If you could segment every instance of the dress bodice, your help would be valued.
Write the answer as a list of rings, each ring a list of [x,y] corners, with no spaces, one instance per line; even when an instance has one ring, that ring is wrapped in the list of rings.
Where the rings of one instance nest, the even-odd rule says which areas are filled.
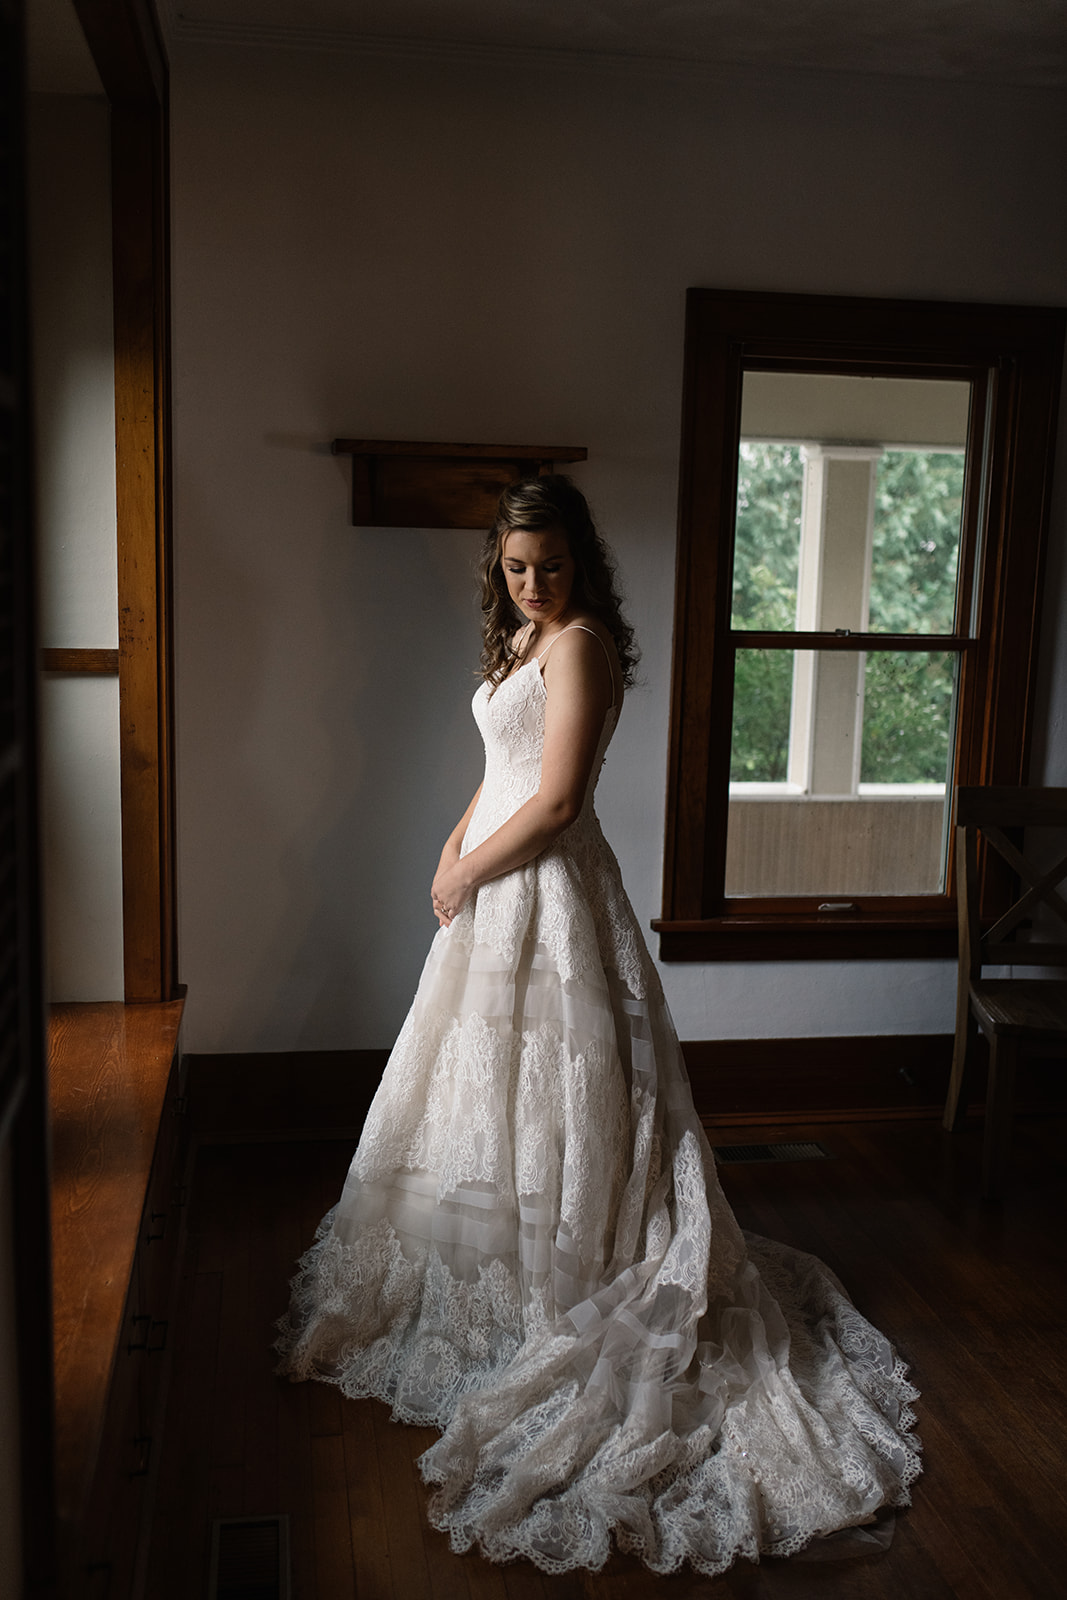
[[[464,853],[478,845],[536,793],[540,785],[547,693],[538,658],[528,660],[493,690],[484,682],[474,694],[472,710],[484,743],[486,762],[481,796],[464,841]],[[615,704],[607,711],[581,814],[571,827],[582,832],[593,818],[593,795],[607,748],[618,720],[618,708]]]
[[[440,937],[468,946],[481,945],[511,964],[529,937],[547,952],[565,978],[607,965],[620,974],[630,994],[641,996],[658,983],[623,889],[618,865],[602,833],[593,805],[594,790],[618,716],[617,704],[607,710],[580,815],[535,859],[482,885]],[[486,761],[482,789],[461,848],[463,856],[485,840],[539,790],[548,696],[537,657],[527,660],[492,692],[484,683],[475,694],[472,709],[485,743]]]

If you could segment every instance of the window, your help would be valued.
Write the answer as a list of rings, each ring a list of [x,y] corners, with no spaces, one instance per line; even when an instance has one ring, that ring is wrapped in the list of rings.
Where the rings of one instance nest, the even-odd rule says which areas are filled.
[[[664,917],[656,923],[665,959],[825,957],[952,953],[955,925],[949,835],[955,783],[1019,783],[1025,774],[1054,414],[1064,331],[1062,312],[692,291],[689,305]]]

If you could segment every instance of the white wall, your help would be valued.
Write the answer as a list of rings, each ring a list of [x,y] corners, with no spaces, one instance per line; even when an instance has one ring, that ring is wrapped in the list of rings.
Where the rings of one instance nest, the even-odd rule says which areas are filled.
[[[31,297],[41,642],[44,647],[114,648],[118,643],[115,462],[114,363],[111,274],[109,108],[103,97],[39,93],[30,97],[28,123]],[[41,725],[43,876],[49,998],[66,1001],[123,999],[118,678],[49,677],[42,686]]]
[[[1063,100],[1039,91],[740,71],[704,78],[633,69],[569,70],[518,58],[509,65],[182,45],[173,63],[175,436],[179,828],[182,976],[190,987],[187,1048],[203,1051],[388,1045],[401,1021],[432,933],[427,890],[441,841],[479,781],[479,750],[466,705],[478,652],[469,534],[355,529],[348,524],[348,464],[323,452],[334,435],[588,445],[590,461],[576,472],[618,553],[644,652],[643,685],[631,696],[602,781],[599,808],[642,921],[659,912],[685,287],[689,285],[1050,303],[1067,300]],[[952,964],[907,962],[678,965],[662,969],[681,1035],[690,1038],[951,1030]],[[1064,763],[1064,678],[1043,717],[1057,730],[1047,761]]]

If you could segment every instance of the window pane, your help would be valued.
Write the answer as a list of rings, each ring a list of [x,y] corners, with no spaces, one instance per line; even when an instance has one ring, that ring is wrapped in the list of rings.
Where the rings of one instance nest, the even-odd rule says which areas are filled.
[[[840,897],[877,894],[939,894],[943,888],[945,809],[951,792],[950,747],[958,655],[948,652],[773,651],[740,649],[736,654],[726,885],[727,895]]]
[[[861,784],[944,784],[947,780],[956,664],[959,657],[948,653],[899,653],[880,651],[867,654],[864,681],[862,752],[860,778]]]
[[[773,650],[740,650],[735,655],[734,713],[730,773],[731,782],[773,783],[786,781],[788,774],[789,735],[794,673],[794,652]]]
[[[800,541],[804,462],[800,446],[793,444],[744,443],[740,444],[736,519],[732,625],[735,629],[775,631],[791,630],[796,626],[797,578]]]
[[[876,466],[868,631],[949,633],[953,630],[965,460],[964,453],[888,449]]]
[[[953,628],[966,446],[971,396],[968,382],[749,371],[744,375],[733,554],[732,628],[739,631],[951,632]]]

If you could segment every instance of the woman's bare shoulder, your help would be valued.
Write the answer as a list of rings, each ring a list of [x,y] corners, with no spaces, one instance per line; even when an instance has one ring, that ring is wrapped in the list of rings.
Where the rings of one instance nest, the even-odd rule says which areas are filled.
[[[582,614],[571,619],[552,643],[559,646],[548,657],[546,673],[555,655],[559,657],[557,670],[576,671],[583,676],[598,677],[607,666],[613,699],[617,697],[621,688],[621,675],[615,643],[610,631],[600,619],[590,614]]]
[[[574,643],[578,648],[582,648],[580,641],[583,634],[587,637],[591,634],[595,635],[607,649],[613,659],[616,654],[614,640],[610,631],[601,619],[591,614],[581,614],[571,619],[561,632],[575,635]]]

